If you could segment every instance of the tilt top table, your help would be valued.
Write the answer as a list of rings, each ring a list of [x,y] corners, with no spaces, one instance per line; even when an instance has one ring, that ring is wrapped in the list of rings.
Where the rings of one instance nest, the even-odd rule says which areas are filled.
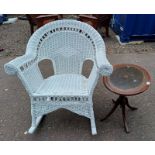
[[[129,130],[126,119],[126,106],[132,110],[137,110],[137,108],[135,107],[133,107],[129,104],[127,96],[131,96],[139,94],[147,90],[149,87],[151,83],[151,79],[150,75],[147,70],[137,65],[131,64],[117,64],[113,66],[114,70],[110,77],[103,77],[103,82],[106,88],[112,92],[119,95],[118,99],[116,101],[112,100],[114,104],[113,108],[111,110],[101,121],[103,121],[110,117],[115,110],[120,104],[121,110],[122,108],[122,113],[124,126],[126,133],[129,133]]]

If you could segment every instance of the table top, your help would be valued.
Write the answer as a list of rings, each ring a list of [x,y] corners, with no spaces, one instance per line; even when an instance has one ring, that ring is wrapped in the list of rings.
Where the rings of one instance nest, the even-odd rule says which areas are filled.
[[[150,75],[147,70],[140,66],[133,64],[117,64],[113,66],[113,73],[108,77],[103,77],[103,82],[107,89],[111,90],[110,91],[120,95],[124,95],[128,96],[135,95],[139,94],[147,90],[149,87],[151,83],[151,79]]]

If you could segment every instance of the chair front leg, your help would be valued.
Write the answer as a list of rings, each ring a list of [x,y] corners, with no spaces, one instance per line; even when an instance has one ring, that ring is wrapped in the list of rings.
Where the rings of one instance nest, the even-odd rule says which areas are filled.
[[[91,101],[90,108],[90,117],[91,129],[92,135],[96,135],[97,133],[95,120],[93,107],[93,103]]]
[[[31,126],[28,131],[29,134],[33,134],[39,125],[43,117],[43,116],[36,117],[32,115],[32,122]]]
[[[43,117],[43,115],[37,116],[36,117],[35,109],[35,107],[36,109],[35,104],[32,103],[31,106],[31,111],[32,121],[31,126],[28,131],[29,134],[33,134],[39,125]]]

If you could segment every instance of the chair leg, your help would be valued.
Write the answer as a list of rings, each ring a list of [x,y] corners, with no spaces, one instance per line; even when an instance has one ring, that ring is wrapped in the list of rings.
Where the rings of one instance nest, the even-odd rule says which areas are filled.
[[[29,134],[33,134],[37,128],[43,117],[44,116],[40,116],[38,117],[32,116],[32,124],[28,131]]]
[[[91,129],[92,135],[96,135],[97,133],[96,127],[94,113],[92,105],[90,108],[91,116],[90,121],[91,125]]]

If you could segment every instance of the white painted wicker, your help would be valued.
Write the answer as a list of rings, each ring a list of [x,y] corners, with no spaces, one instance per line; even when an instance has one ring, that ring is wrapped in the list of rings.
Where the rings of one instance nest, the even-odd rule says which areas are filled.
[[[27,46],[25,55],[17,58],[11,61],[4,66],[6,73],[11,74],[15,74],[19,77],[26,89],[30,97],[31,101],[31,106],[32,124],[28,132],[33,133],[37,127],[43,115],[44,115],[61,108],[67,109],[73,112],[86,117],[90,119],[92,133],[93,135],[97,134],[94,116],[92,97],[93,91],[97,83],[100,74],[101,75],[107,76],[111,74],[113,69],[106,57],[105,46],[103,40],[97,31],[89,25],[75,20],[58,20],[45,25],[36,31],[31,37],[29,41]],[[54,68],[54,75],[44,80],[37,63],[44,59],[48,59],[52,61]],[[87,78],[81,74],[83,62],[88,59],[94,62],[93,68],[90,74],[89,78]]]

